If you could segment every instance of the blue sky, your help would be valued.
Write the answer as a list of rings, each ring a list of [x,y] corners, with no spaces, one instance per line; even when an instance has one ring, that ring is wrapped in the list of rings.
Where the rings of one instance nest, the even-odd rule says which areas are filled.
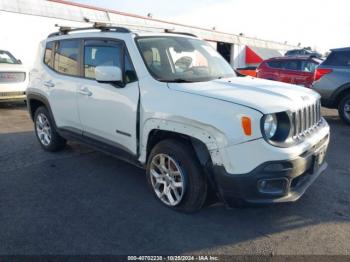
[[[310,46],[322,51],[337,47],[350,46],[350,1],[340,0],[248,0],[159,0],[70,0],[75,2],[92,5],[145,16],[149,13],[152,13],[154,18],[162,19],[209,28],[216,27],[218,31],[223,31],[237,34],[242,33],[248,36],[296,44],[300,43],[304,46]]]

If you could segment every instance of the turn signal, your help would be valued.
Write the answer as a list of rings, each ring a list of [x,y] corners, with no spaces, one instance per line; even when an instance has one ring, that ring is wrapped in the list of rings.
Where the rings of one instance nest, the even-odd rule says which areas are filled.
[[[244,133],[246,136],[250,136],[252,135],[252,131],[251,120],[249,117],[245,117],[245,116],[241,118],[241,122]]]

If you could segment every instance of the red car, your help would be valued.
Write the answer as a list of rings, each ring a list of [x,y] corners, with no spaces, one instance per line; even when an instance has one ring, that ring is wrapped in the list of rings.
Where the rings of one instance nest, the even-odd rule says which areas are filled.
[[[297,57],[283,57],[273,58],[263,61],[257,69],[257,77],[260,78],[277,81],[299,85],[309,87],[312,85],[314,78],[314,72],[319,64],[323,61],[315,57],[305,56],[299,56]]]

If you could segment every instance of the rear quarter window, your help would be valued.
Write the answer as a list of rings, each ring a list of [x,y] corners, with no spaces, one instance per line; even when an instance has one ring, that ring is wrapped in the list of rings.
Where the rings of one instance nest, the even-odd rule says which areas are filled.
[[[312,61],[301,61],[301,71],[306,72],[314,72],[319,64],[319,63]]]
[[[46,45],[44,55],[44,63],[51,68],[53,68],[53,52],[54,42],[47,42]]]
[[[333,51],[327,58],[323,65],[338,66],[350,66],[350,51],[339,51],[335,52]]]

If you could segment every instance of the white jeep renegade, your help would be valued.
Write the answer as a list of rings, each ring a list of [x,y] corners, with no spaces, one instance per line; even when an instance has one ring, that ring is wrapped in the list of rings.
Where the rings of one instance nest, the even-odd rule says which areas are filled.
[[[27,94],[29,112],[34,122],[38,141],[45,150],[56,151],[64,147],[67,139],[75,139],[146,169],[148,182],[156,197],[166,205],[180,211],[193,212],[202,207],[209,192],[214,192],[228,206],[241,203],[277,203],[297,200],[317,177],[326,169],[325,156],[329,140],[329,126],[321,116],[319,95],[309,89],[291,85],[248,77],[237,77],[228,63],[206,42],[188,34],[174,33],[142,34],[132,32],[125,28],[101,26],[88,29],[76,29],[62,28],[59,32],[52,34],[41,44],[36,64],[30,75],[30,82]]]

